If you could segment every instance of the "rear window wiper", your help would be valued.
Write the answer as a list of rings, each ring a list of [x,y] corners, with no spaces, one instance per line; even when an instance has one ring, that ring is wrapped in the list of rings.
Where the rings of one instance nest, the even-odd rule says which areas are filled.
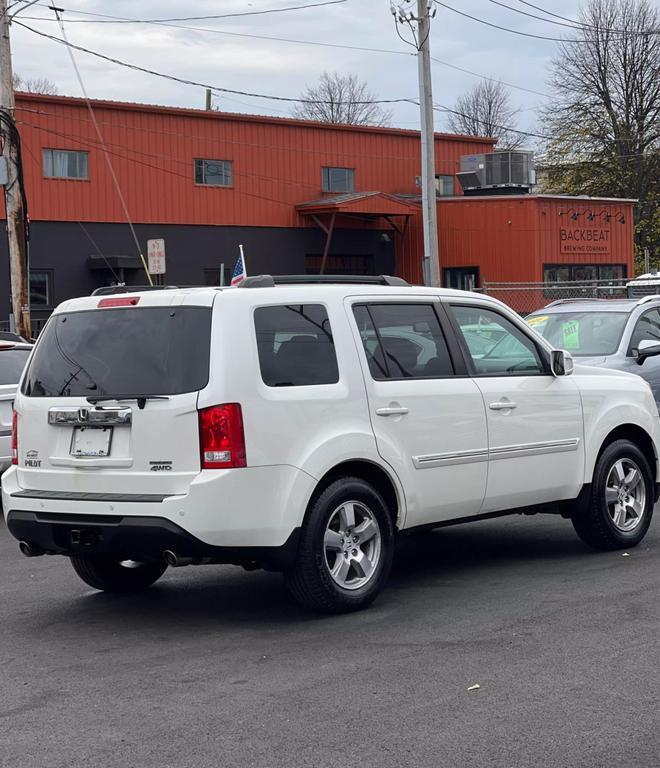
[[[127,395],[125,396],[89,396],[85,399],[91,404],[95,404],[100,402],[115,401],[136,400],[138,407],[140,410],[144,409],[147,400],[170,400],[169,396],[149,395]]]

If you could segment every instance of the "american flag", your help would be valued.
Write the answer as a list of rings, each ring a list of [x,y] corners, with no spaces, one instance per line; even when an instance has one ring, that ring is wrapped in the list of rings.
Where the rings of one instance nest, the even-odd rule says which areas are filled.
[[[247,275],[244,256],[243,251],[243,246],[239,244],[239,249],[240,253],[239,257],[235,265],[231,280],[231,286],[235,286],[248,276]]]

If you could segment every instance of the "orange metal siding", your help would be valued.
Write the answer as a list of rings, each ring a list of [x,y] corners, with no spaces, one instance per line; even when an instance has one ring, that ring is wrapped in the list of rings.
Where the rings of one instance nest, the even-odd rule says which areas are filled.
[[[543,281],[543,264],[625,264],[629,275],[633,275],[633,247],[632,202],[611,201],[582,198],[531,196],[513,196],[464,198],[438,201],[438,212],[440,260],[442,267],[479,266],[482,281]],[[604,253],[562,254],[560,232],[567,224],[574,229],[604,229],[608,231],[608,251]],[[591,210],[596,216],[593,222],[588,222],[587,215]],[[575,223],[570,217],[570,211],[579,214]],[[612,216],[608,225],[605,221],[605,214]],[[618,221],[623,215],[624,223]]]
[[[328,166],[355,168],[355,190],[416,194],[415,177],[420,174],[419,133],[412,131],[307,124],[291,120],[94,101],[94,110],[132,219],[140,223],[205,224],[247,226],[306,226],[308,220],[294,210],[297,203],[321,197],[321,167]],[[23,94],[18,96],[16,115],[25,148],[25,176],[32,220],[120,222],[126,220],[84,100]],[[41,154],[43,148],[87,150],[89,154],[89,181],[43,179]],[[436,138],[437,173],[455,173],[459,168],[461,154],[492,151],[492,141],[440,135]],[[233,161],[233,188],[194,185],[194,158]]]

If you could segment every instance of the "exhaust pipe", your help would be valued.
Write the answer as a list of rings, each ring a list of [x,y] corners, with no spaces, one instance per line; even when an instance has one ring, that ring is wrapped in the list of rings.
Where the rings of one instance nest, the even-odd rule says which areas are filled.
[[[45,554],[45,550],[37,546],[33,545],[26,541],[22,540],[19,543],[19,548],[22,554],[27,557],[32,557],[41,556]]]
[[[193,563],[193,558],[181,556],[174,552],[170,550],[165,550],[163,553],[163,557],[165,561],[169,567],[181,567],[189,565]]]

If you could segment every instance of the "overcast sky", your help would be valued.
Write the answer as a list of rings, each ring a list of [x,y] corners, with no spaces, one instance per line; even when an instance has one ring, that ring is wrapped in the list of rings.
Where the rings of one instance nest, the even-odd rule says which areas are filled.
[[[310,4],[317,0],[76,0],[64,0],[66,29],[70,42],[157,71],[236,90],[296,97],[307,83],[313,83],[324,70],[358,74],[380,98],[417,98],[417,70],[413,50],[397,38],[388,0],[351,0],[330,6],[240,18],[178,22],[182,26],[196,26],[196,30],[153,24],[99,23],[80,11],[143,19],[196,16],[260,10]],[[432,24],[431,55],[451,64],[542,93],[547,92],[548,65],[556,50],[556,42],[529,38],[494,29],[440,7]],[[75,54],[90,97],[203,108],[205,91],[111,64],[84,53]],[[24,77],[47,77],[55,83],[60,94],[80,96],[81,92],[65,47],[13,24],[12,35],[14,70]],[[512,12],[488,0],[448,0],[447,5],[495,24],[538,35],[558,37],[569,30]],[[452,106],[457,97],[480,79],[435,62],[432,69],[434,102]],[[280,115],[289,113],[289,105],[248,96],[214,96],[214,106],[230,111]],[[39,30],[60,37],[60,31],[44,0],[19,14],[16,18]],[[544,97],[511,88],[512,104],[524,110],[519,117],[519,128],[537,129],[536,109]],[[414,105],[393,105],[395,126],[418,128],[418,110]],[[558,14],[574,18],[578,4],[573,0],[535,0],[535,4]],[[360,51],[295,43],[290,40],[387,49],[401,54]],[[502,2],[525,12],[539,13],[515,0]],[[445,115],[436,114],[436,130],[446,128]],[[263,38],[289,38],[289,43]]]

